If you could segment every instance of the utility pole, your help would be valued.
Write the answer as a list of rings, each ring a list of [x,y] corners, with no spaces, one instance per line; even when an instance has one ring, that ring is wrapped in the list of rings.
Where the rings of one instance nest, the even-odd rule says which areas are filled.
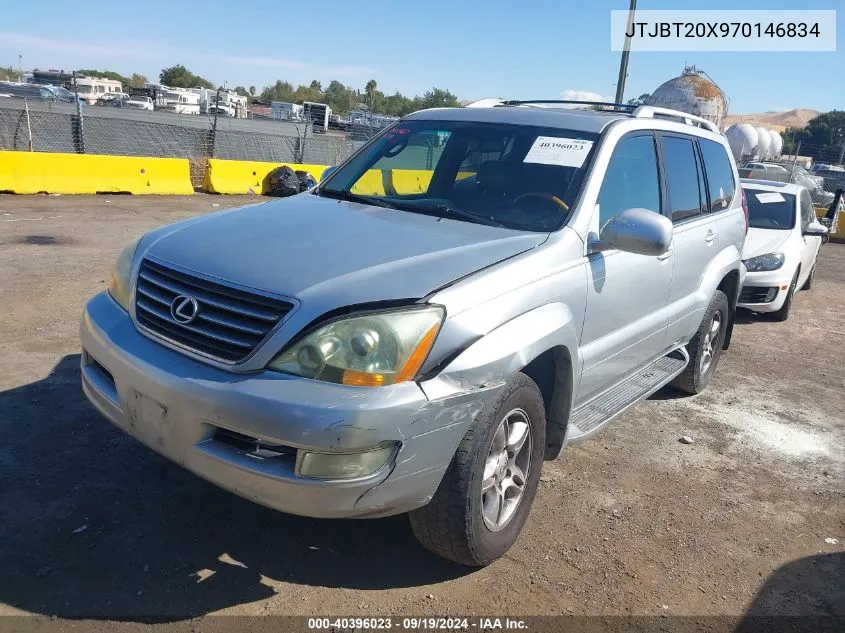
[[[23,82],[22,58],[22,54],[18,54],[19,70],[18,82]]]
[[[622,103],[627,75],[628,64],[631,42],[631,38],[626,34],[630,33],[633,25],[637,0],[630,0],[630,5],[625,40],[622,53],[616,92],[615,103]]]
[[[838,164],[841,165],[845,162],[845,133],[844,131],[842,135],[843,137],[843,141],[838,160]]]

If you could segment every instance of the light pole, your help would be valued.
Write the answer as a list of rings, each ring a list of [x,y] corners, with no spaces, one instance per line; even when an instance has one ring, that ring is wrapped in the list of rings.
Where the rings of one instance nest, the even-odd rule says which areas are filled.
[[[628,34],[632,32],[637,0],[630,0],[630,6],[628,16],[626,35],[621,58],[615,101],[615,103],[622,103],[627,74],[628,62],[630,52],[631,38]]]

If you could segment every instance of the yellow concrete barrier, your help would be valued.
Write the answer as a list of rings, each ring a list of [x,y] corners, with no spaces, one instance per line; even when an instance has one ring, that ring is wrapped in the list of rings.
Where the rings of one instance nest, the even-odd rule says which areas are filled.
[[[71,194],[120,193],[145,194],[193,194],[188,159],[134,157],[14,151],[0,151],[0,191],[9,191],[20,194],[48,193]]]
[[[845,242],[845,213],[840,212],[838,220],[838,224],[837,231],[830,234],[831,239],[840,242]],[[816,207],[815,210],[817,217],[821,218],[826,216],[828,209],[821,207]]]
[[[323,165],[284,163],[214,159],[208,159],[205,181],[205,190],[211,193],[228,194],[259,194],[266,193],[264,181],[269,173],[280,166],[287,165],[292,169],[305,171],[312,175],[318,183],[327,166]]]
[[[399,169],[384,170],[370,169],[362,176],[351,189],[352,192],[361,195],[389,196],[400,195],[412,195],[420,193],[424,193],[428,190],[434,170],[421,170]],[[457,181],[474,175],[474,172],[458,172]]]

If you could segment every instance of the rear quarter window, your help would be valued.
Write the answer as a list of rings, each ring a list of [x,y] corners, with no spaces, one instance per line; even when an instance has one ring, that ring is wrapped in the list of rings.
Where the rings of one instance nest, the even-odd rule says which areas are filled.
[[[724,146],[716,142],[701,138],[699,144],[705,167],[710,203],[710,212],[717,212],[728,208],[733,200],[736,187],[731,161]]]

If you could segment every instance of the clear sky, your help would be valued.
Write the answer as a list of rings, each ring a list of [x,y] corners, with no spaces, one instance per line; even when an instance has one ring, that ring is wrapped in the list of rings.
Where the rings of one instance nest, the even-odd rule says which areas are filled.
[[[610,51],[610,9],[627,9],[628,0],[392,0],[358,0],[303,2],[165,1],[39,0],[7,3],[0,26],[0,65],[17,67],[19,54],[24,68],[93,68],[114,70],[126,75],[137,71],[156,81],[160,68],[179,63],[216,83],[262,87],[280,78],[296,84],[318,79],[325,85],[333,78],[360,89],[372,77],[385,93],[420,94],[432,86],[447,88],[461,98],[557,98],[583,91],[613,98],[621,53]],[[639,0],[639,9],[838,9],[837,51],[792,53],[682,53],[632,52],[625,99],[654,90],[660,83],[680,73],[687,62],[705,70],[727,93],[733,114],[804,107],[820,110],[845,109],[845,43],[843,33],[844,0],[674,0]]]

